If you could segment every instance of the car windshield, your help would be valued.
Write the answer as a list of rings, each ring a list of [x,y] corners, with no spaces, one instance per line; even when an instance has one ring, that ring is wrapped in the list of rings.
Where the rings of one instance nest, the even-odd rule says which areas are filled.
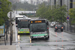
[[[29,22],[27,21],[19,21],[18,26],[18,28],[28,28],[28,26]]]
[[[30,27],[30,31],[33,32],[42,32],[46,31],[46,27],[47,29],[46,24],[47,23],[40,23],[38,24],[31,24]]]

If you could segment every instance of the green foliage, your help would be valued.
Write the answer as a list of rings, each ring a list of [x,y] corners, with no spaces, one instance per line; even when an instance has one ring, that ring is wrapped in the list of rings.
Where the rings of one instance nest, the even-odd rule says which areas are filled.
[[[52,6],[52,7],[48,5],[45,5],[44,3],[42,4],[41,4],[36,12],[37,16],[46,18],[51,21],[52,21],[65,22],[66,21],[66,17],[65,17],[67,10],[66,11],[66,6],[64,4],[61,8],[59,5],[55,6]]]
[[[43,5],[40,5],[38,10],[36,11],[37,15],[37,16],[44,17],[45,17],[46,13],[45,13],[47,9],[45,5],[46,4],[41,4]]]
[[[71,21],[71,24],[75,24],[75,8],[71,8],[70,10],[69,8],[69,13]]]
[[[2,4],[0,6],[1,6],[0,11],[0,25],[3,25],[6,20],[8,19],[7,14],[10,10],[12,8],[10,7],[11,3],[7,0],[0,0],[0,1]]]

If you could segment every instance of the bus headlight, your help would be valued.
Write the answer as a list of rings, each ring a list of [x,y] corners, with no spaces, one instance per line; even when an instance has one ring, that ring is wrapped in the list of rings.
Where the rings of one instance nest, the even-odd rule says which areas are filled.
[[[20,33],[20,31],[17,32]]]

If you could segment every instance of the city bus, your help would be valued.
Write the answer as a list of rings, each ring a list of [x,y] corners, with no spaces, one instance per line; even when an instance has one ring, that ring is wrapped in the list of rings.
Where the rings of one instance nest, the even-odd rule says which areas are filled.
[[[30,34],[29,27],[29,23],[30,19],[20,19],[16,27],[17,27],[18,33],[19,34]]]
[[[50,39],[49,38],[49,24],[47,20],[43,19],[38,19],[36,20],[31,20],[30,23],[29,27],[30,31],[30,36],[31,40],[40,38],[44,38],[46,40]]]
[[[15,17],[15,21],[16,25],[17,25],[19,21],[17,20],[22,19],[25,17],[22,15],[16,15]]]

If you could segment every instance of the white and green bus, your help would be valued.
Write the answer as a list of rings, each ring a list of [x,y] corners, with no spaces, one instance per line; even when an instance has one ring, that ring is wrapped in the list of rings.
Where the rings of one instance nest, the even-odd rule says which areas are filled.
[[[30,34],[29,25],[29,23],[30,19],[20,19],[17,25],[18,34]]]
[[[36,20],[31,20],[30,23],[30,27],[29,25],[30,31],[30,36],[31,40],[39,38],[43,38],[47,40],[49,39],[49,24],[47,20],[43,19],[38,19]]]

